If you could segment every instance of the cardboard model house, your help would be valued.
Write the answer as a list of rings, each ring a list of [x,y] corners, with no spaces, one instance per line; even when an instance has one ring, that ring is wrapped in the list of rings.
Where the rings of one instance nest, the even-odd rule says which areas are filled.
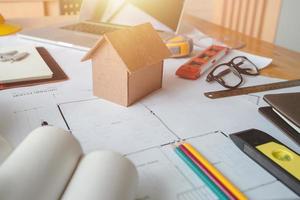
[[[92,60],[93,72],[93,91],[95,96],[111,101],[124,106],[128,106],[152,92],[162,87],[163,65],[163,60],[170,56],[170,52],[161,39],[157,32],[153,29],[152,25],[148,23],[130,28],[119,30],[105,34],[85,56],[82,60],[83,61],[90,59]]]

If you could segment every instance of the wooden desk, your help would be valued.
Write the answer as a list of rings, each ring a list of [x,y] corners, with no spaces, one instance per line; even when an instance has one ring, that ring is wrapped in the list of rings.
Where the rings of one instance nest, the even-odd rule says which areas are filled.
[[[296,52],[261,40],[257,39],[223,27],[206,21],[190,15],[185,15],[184,19],[195,26],[202,32],[211,36],[218,39],[223,40],[223,38],[229,38],[229,41],[224,41],[229,45],[233,46],[239,41],[241,41],[247,45],[241,50],[251,53],[272,58],[273,62],[270,66],[262,70],[260,74],[267,76],[285,79],[300,79],[300,52]]]
[[[292,80],[293,79],[300,79],[300,52],[297,52],[260,40],[254,38],[232,30],[223,27],[206,21],[190,15],[185,14],[183,20],[193,25],[197,28],[202,32],[211,36],[215,38],[223,40],[225,38],[230,39],[224,41],[229,45],[234,46],[238,42],[242,42],[247,45],[241,50],[251,53],[272,58],[273,62],[270,66],[262,70],[260,74],[267,76],[279,78]],[[25,28],[29,28],[48,25],[64,20],[71,20],[76,18],[73,16],[62,16],[60,17],[50,17],[26,19],[18,19],[10,20],[14,23],[19,23]]]

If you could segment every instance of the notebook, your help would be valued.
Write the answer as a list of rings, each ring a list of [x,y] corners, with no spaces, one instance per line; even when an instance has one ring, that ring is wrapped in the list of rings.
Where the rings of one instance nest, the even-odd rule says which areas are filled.
[[[266,117],[285,132],[289,136],[296,142],[300,145],[300,93],[283,93],[279,94],[269,94],[264,96],[264,100],[271,106],[259,108],[259,111]]]
[[[9,83],[0,84],[0,90],[10,89],[13,88],[29,86],[43,84],[62,81],[68,80],[68,77],[61,68],[58,64],[50,54],[44,47],[36,47],[36,49],[40,55],[46,63],[53,73],[53,75],[51,78],[35,80],[24,81]]]
[[[37,80],[51,78],[53,75],[53,73],[40,55],[35,47],[17,47],[13,46],[11,47],[0,47],[0,54],[15,51],[19,53],[25,52],[29,54],[28,56],[21,60],[13,62],[9,61],[4,62],[0,62],[0,84],[18,82],[22,81]]]
[[[81,146],[71,133],[51,126],[44,126],[38,128],[29,134],[25,139],[9,156],[2,164],[0,168],[0,200],[15,200],[19,199],[26,200],[119,200],[134,200],[135,194],[137,189],[138,175],[136,168],[132,162],[120,154],[114,152],[102,150],[91,152],[85,155],[83,154]]]

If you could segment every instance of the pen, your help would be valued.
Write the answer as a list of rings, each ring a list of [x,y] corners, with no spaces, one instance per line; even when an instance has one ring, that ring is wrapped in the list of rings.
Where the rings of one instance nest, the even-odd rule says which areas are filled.
[[[22,60],[28,56],[30,54],[26,52],[21,52],[23,53],[20,53],[16,55],[15,55],[12,57],[10,59],[12,63],[18,61]]]
[[[17,51],[9,51],[11,52],[0,53],[0,61],[3,62],[9,61],[11,57],[17,54],[19,52]]]
[[[9,51],[11,52],[0,53],[0,58],[2,58],[8,56],[12,56],[18,53],[18,51]]]

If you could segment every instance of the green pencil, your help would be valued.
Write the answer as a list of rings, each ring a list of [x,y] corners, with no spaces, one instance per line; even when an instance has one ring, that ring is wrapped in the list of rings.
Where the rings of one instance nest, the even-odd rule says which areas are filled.
[[[176,147],[175,150],[176,154],[189,166],[192,170],[206,185],[207,186],[211,189],[220,200],[229,200],[229,199],[224,193],[221,189],[219,189],[217,185],[209,179],[204,172],[203,173],[199,167],[198,169],[198,166],[194,164],[192,160],[189,159],[179,147]]]

